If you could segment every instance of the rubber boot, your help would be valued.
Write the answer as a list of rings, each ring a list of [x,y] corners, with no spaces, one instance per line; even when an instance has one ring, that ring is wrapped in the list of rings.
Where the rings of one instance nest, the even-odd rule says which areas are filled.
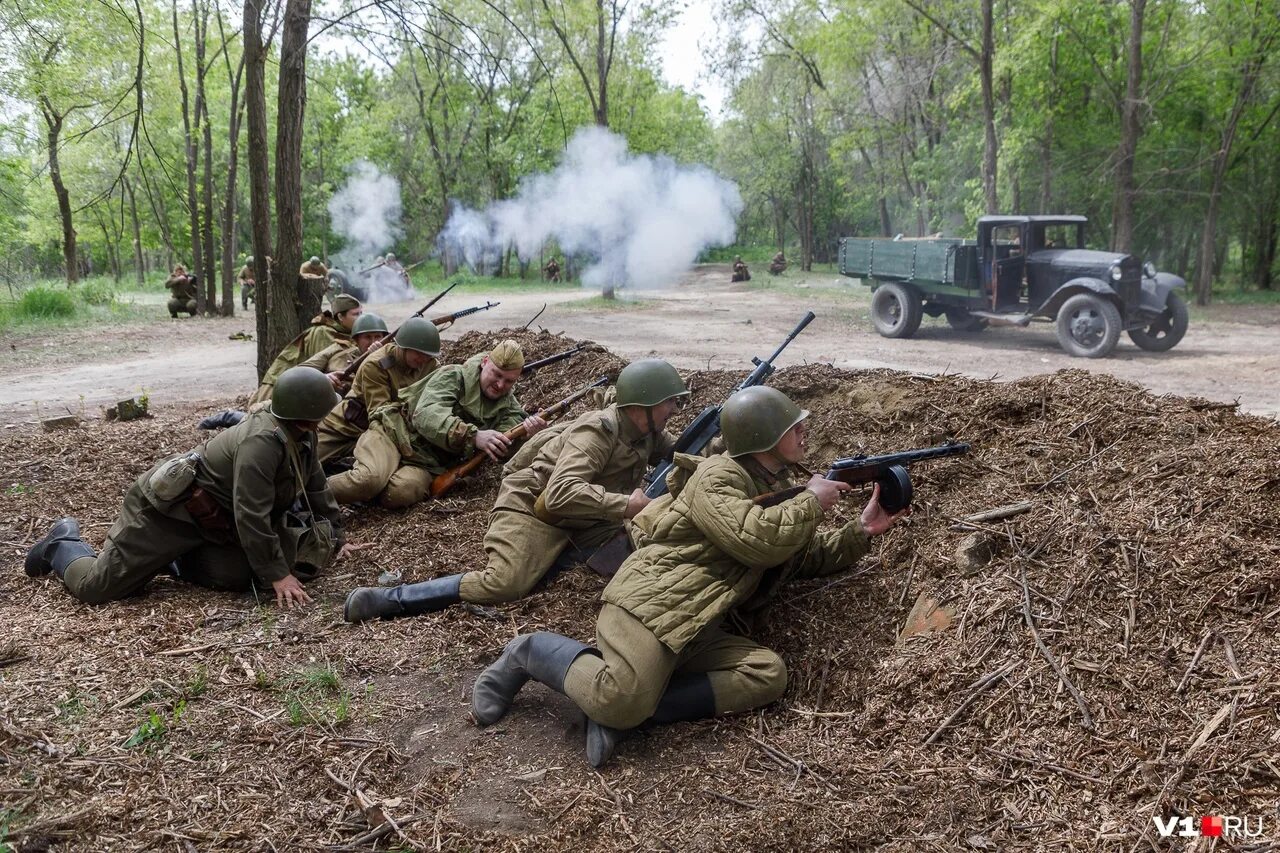
[[[562,694],[565,677],[574,660],[583,653],[597,653],[593,647],[552,632],[536,632],[518,637],[508,643],[500,657],[480,674],[473,686],[472,697],[472,714],[478,726],[487,726],[497,722],[506,714],[515,696],[531,677]]]
[[[459,592],[462,573],[412,584],[403,584],[392,588],[370,587],[357,588],[348,595],[344,608],[344,619],[348,622],[361,622],[377,618],[388,619],[437,611],[462,601]]]
[[[670,681],[653,714],[645,724],[657,723],[664,724],[709,718],[716,714],[714,693],[708,676],[704,673],[676,675]],[[618,742],[626,732],[602,725],[588,719],[586,735],[586,751],[588,760],[593,767],[599,768],[609,760]]]
[[[204,418],[196,424],[200,430],[213,430],[236,426],[248,415],[244,412],[237,410],[226,410]]]
[[[52,571],[62,578],[67,565],[75,559],[85,556],[95,556],[94,552],[80,537],[80,527],[76,519],[68,517],[58,521],[50,531],[29,550],[24,562],[24,569],[27,576],[36,577],[45,575]]]

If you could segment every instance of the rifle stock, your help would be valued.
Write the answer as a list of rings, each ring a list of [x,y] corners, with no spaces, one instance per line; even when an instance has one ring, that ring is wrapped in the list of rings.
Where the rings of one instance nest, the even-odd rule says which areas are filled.
[[[430,494],[433,498],[442,496],[454,486],[458,480],[472,473],[484,464],[488,457],[482,452],[477,452],[468,460],[438,475],[434,478],[430,487]],[[607,383],[609,377],[601,377],[558,402],[537,413],[545,420],[551,421],[558,420],[575,403],[587,395],[591,390]],[[526,431],[523,422],[504,433],[505,437],[514,442],[526,438]]]
[[[856,485],[878,483],[881,489],[879,501],[884,511],[893,514],[910,506],[914,491],[906,465],[931,459],[967,454],[970,449],[969,443],[949,442],[940,446],[875,456],[860,455],[836,460],[825,475],[826,479]],[[797,496],[807,488],[802,485],[757,496],[753,501],[758,506],[771,507]]]
[[[387,342],[394,339],[399,330],[400,326],[384,336],[356,359],[342,373],[341,380],[349,384],[361,364],[377,349]],[[413,313],[410,317],[421,317],[435,304],[452,290],[459,282],[455,281],[435,296],[419,310]]]

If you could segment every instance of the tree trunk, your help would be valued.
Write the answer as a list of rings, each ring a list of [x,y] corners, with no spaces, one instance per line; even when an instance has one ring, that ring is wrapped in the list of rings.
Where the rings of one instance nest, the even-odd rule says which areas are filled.
[[[212,134],[205,81],[208,70],[205,60],[208,38],[209,8],[207,3],[201,3],[197,23],[197,102],[203,127],[203,175],[201,228],[202,254],[205,264],[203,279],[205,295],[205,312],[210,315],[217,314],[218,266],[215,260],[214,221],[216,217],[213,192],[214,184],[212,169]]]
[[[267,121],[265,101],[265,52],[261,36],[261,23],[258,0],[245,0],[243,33],[246,75],[247,139],[247,156],[250,176],[251,220],[255,279],[257,283],[256,331],[258,336],[257,365],[259,380],[267,370],[276,356],[299,330],[290,291],[281,289],[270,273],[267,257],[272,254],[271,231],[269,149],[267,138]]]
[[[72,213],[68,192],[62,180],[58,152],[63,121],[65,116],[54,111],[50,100],[41,96],[41,111],[47,126],[48,159],[50,176],[56,195],[63,235],[63,252],[68,286],[75,284],[79,278],[76,242],[76,232],[73,226]]]
[[[997,161],[998,143],[996,134],[995,107],[993,84],[994,41],[993,32],[993,0],[982,0],[982,41],[979,62],[984,124],[984,151],[982,175],[986,214],[999,214],[999,205],[997,191]]]
[[[1118,152],[1116,192],[1113,208],[1112,248],[1117,251],[1129,253],[1132,249],[1136,189],[1134,173],[1136,152],[1141,133],[1139,114],[1143,68],[1142,50],[1144,17],[1146,0],[1130,0],[1130,28],[1128,48],[1128,69],[1125,99],[1121,107],[1121,138]]]
[[[1258,235],[1258,245],[1255,264],[1254,280],[1260,290],[1268,291],[1273,289],[1273,269],[1276,261],[1278,232],[1276,215],[1277,209],[1275,196],[1262,214]]]
[[[222,218],[222,316],[234,315],[237,258],[238,253],[236,219],[238,194],[237,187],[238,153],[240,131],[244,110],[239,98],[245,59],[243,51],[236,71],[232,74],[228,52],[225,48],[227,41],[220,10],[217,10],[217,20],[224,47],[223,52],[230,90],[230,102],[228,136],[228,162]]]
[[[199,197],[197,189],[198,149],[193,139],[191,124],[191,114],[183,64],[177,6],[177,1],[172,1],[172,12],[174,45],[181,99],[187,184],[187,197],[192,255],[190,270],[198,276],[203,276],[204,266],[200,236]],[[203,315],[206,309],[204,287],[196,287],[197,313]],[[200,105],[198,97],[195,118],[198,128]]]
[[[303,125],[306,91],[305,66],[311,0],[286,0],[279,63],[279,83],[277,115],[275,200],[277,221],[276,251],[277,289],[282,299],[291,297],[296,329],[302,329],[319,310],[324,286],[305,284],[298,271],[302,261],[303,247],[301,190]]]
[[[136,282],[140,290],[145,284],[145,264],[140,229],[140,223],[137,211],[135,191],[131,180],[126,176],[123,180],[124,190],[128,197],[132,224],[135,271]]]
[[[597,14],[597,31],[596,56],[598,97],[596,102],[595,123],[602,127],[608,127],[608,84],[609,62],[612,51],[606,52],[605,13],[605,0],[596,0]],[[618,0],[612,0],[615,4]]]

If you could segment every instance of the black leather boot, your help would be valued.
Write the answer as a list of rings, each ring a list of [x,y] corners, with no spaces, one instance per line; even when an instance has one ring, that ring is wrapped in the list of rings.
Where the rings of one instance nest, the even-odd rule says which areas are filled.
[[[664,724],[709,718],[716,714],[714,693],[708,676],[704,673],[679,675],[673,677],[653,714],[647,722]],[[618,742],[625,735],[624,731],[599,724],[588,718],[586,736],[586,750],[588,761],[596,768],[603,766],[610,758]]]
[[[226,410],[204,418],[196,424],[200,430],[213,430],[236,426],[247,416],[246,412],[235,410]]]
[[[48,533],[29,550],[24,562],[24,570],[27,575],[33,577],[43,576],[51,571],[55,572],[59,578],[63,577],[66,568],[73,560],[86,556],[92,557],[96,554],[80,537],[80,528],[76,519],[68,517],[59,520]]]
[[[437,611],[461,602],[459,591],[462,573],[413,584],[403,584],[392,588],[370,587],[357,588],[348,595],[344,608],[344,619],[349,622],[361,622],[377,618],[388,619]]]
[[[506,714],[515,696],[528,680],[532,678],[563,694],[563,681],[574,660],[583,653],[597,653],[593,647],[561,635],[548,632],[537,632],[517,637],[507,644],[501,656],[480,674],[473,686],[472,699],[472,714],[478,726],[486,726],[497,722]]]

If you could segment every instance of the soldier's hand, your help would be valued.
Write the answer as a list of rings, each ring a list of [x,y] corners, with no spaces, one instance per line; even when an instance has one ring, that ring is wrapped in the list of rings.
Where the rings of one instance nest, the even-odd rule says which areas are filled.
[[[641,489],[637,488],[629,495],[627,506],[624,512],[624,519],[630,519],[634,517],[646,507],[652,500]]]
[[[527,437],[533,435],[549,426],[548,422],[539,415],[531,415],[522,422]]]
[[[910,508],[905,508],[892,516],[888,514],[879,502],[880,487],[877,482],[873,488],[872,495],[861,515],[861,523],[863,531],[869,536],[879,535],[885,532],[901,519],[910,514]]]
[[[349,542],[342,545],[336,556],[336,560],[341,560],[358,552],[373,547],[374,543],[363,543]]]
[[[335,372],[337,371],[326,374],[335,391],[342,392],[344,384],[341,372]]]
[[[501,461],[505,456],[510,446],[511,442],[503,433],[495,430],[479,430],[475,438],[475,447],[495,461]]]
[[[306,592],[301,583],[294,575],[290,574],[272,584],[276,594],[276,604],[283,608],[290,609],[312,603],[312,599]]]
[[[830,510],[838,501],[842,493],[850,491],[852,487],[849,484],[833,480],[828,480],[824,476],[814,474],[806,485],[806,489],[816,495],[823,510]]]

